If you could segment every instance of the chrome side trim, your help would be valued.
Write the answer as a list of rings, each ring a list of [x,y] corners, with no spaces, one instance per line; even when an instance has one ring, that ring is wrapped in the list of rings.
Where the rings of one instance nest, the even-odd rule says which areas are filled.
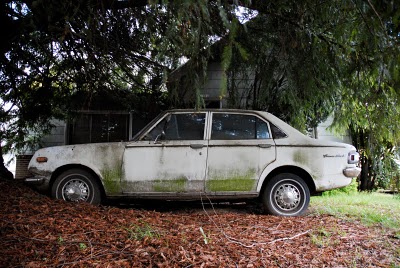
[[[40,176],[34,176],[36,177],[25,178],[24,181],[26,183],[32,185],[42,185],[45,181],[46,177]]]

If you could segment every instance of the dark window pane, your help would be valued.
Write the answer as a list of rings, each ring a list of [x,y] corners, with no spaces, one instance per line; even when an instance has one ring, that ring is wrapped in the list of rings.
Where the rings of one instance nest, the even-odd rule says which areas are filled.
[[[204,113],[192,113],[190,114],[174,114],[170,115],[165,118],[154,128],[150,132],[145,138],[147,140],[153,140],[164,131],[165,135],[159,138],[163,140],[202,140],[204,137],[205,115]]]
[[[95,114],[97,115],[92,115],[92,122],[91,141],[92,143],[107,142],[108,140],[108,115],[101,114],[101,115]]]
[[[132,120],[132,136],[134,136],[136,134],[141,130],[149,123],[150,123],[153,118],[147,118],[133,117]]]
[[[258,118],[256,118],[256,129],[257,139],[269,139],[270,137],[269,129],[268,128],[268,124],[260,119]]]
[[[166,140],[202,140],[204,137],[205,115],[204,113],[199,114],[197,113],[192,113],[190,114],[175,114],[171,115],[170,121],[167,123],[165,131],[166,136],[165,137]]]
[[[69,143],[72,144],[92,143],[105,142],[111,142],[124,141],[128,140],[129,132],[129,114],[86,114],[88,115],[83,115],[77,119],[72,123],[70,128]]]
[[[270,138],[268,127],[267,123],[255,116],[250,115],[230,114],[214,113],[213,116],[211,139],[216,140],[236,140],[259,139],[265,139]]]
[[[83,115],[78,118],[74,120],[74,121],[70,126],[69,144],[77,144],[90,143],[90,122],[91,118],[90,115]]]
[[[122,115],[110,114],[109,119],[108,131],[109,135],[108,141],[111,142],[117,142],[127,140],[129,133],[129,115]]]
[[[274,125],[272,124],[270,124],[271,128],[271,132],[272,132],[274,140],[275,139],[286,138],[287,136],[283,131]]]

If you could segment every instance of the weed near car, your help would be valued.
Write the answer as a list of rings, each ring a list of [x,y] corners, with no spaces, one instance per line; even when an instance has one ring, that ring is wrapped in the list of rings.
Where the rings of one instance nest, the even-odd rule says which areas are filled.
[[[141,225],[134,224],[128,227],[123,228],[128,234],[128,238],[131,239],[138,240],[142,240],[146,238],[158,238],[161,236],[160,232],[155,229],[149,224],[145,222],[144,221]]]

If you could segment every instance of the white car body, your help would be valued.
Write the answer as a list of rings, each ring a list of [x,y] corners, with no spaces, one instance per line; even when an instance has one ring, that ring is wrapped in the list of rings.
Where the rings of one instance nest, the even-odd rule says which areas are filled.
[[[42,148],[35,153],[29,165],[29,171],[36,176],[25,181],[37,184],[38,188],[50,189],[54,197],[73,200],[76,196],[80,200],[96,203],[99,198],[94,201],[79,197],[82,190],[88,196],[87,191],[100,191],[103,197],[159,198],[164,199],[200,199],[206,196],[212,199],[242,199],[262,197],[270,180],[280,174],[294,174],[302,180],[308,193],[315,193],[346,186],[359,174],[360,170],[357,166],[358,154],[353,146],[344,143],[328,142],[309,138],[276,117],[266,112],[235,110],[172,110],[161,114],[139,133],[133,140],[128,142],[75,145]],[[267,209],[268,212],[279,215],[302,215],[308,204],[308,200],[301,211],[292,211],[291,206],[296,206],[299,198],[298,187],[284,184],[271,198],[282,204],[289,200],[287,205],[276,212],[272,209]],[[79,179],[64,185],[59,177],[70,169],[85,171],[89,180],[97,184],[97,189],[91,189],[87,186],[81,186]],[[254,123],[255,130],[246,130],[244,134],[232,129]],[[159,127],[173,125],[167,134]],[[187,138],[179,139],[179,131],[186,133]],[[189,121],[193,126],[187,125],[185,120]],[[61,187],[57,195],[58,187],[55,183]],[[290,205],[294,199],[296,204]],[[225,124],[229,130],[224,130]],[[218,137],[219,132],[223,138]]]

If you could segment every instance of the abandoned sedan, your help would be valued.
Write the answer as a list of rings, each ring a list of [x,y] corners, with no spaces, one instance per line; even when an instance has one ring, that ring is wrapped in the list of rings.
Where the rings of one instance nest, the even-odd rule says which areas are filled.
[[[83,201],[95,204],[99,203],[105,198],[119,198],[123,197],[171,200],[200,200],[206,198],[223,201],[257,199],[263,203],[266,212],[276,215],[295,216],[303,214],[308,207],[310,195],[327,190],[346,186],[361,172],[357,165],[359,156],[354,147],[348,144],[323,141],[309,138],[274,116],[266,112],[235,110],[173,110],[162,113],[129,142],[74,145],[44,148],[37,151],[30,162],[28,170],[36,176],[25,180],[40,188],[48,190],[54,198],[63,199],[67,201]]]

